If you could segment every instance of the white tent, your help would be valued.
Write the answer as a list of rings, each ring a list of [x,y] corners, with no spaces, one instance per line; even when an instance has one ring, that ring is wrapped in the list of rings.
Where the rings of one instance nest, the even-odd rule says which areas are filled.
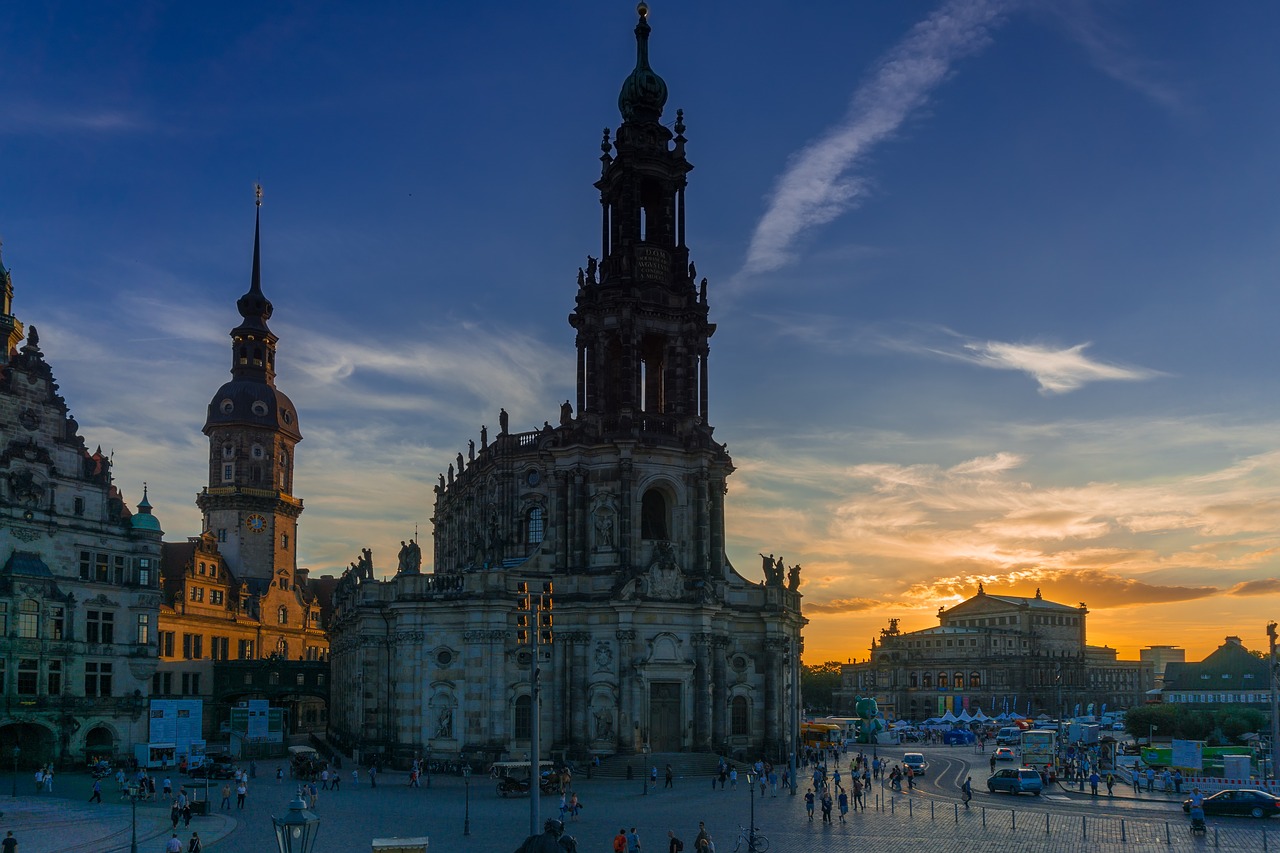
[[[961,713],[957,719],[958,722],[970,722],[975,718],[969,713],[968,709],[964,709]]]
[[[974,720],[982,722],[992,719],[988,716],[979,708],[977,712],[973,717]]]
[[[940,718],[939,717],[940,722],[953,723],[958,721],[958,718],[953,714],[951,710],[947,710],[945,714]]]

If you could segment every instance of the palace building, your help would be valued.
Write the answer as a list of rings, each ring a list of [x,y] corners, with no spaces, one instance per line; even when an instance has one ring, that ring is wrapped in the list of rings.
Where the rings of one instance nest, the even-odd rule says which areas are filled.
[[[12,312],[13,287],[10,273],[0,264],[0,701],[0,754],[27,768],[49,762],[79,764],[91,756],[111,756],[147,734],[146,696],[156,664],[155,635],[160,598],[159,575],[162,530],[145,495],[132,513],[112,477],[112,460],[100,450],[90,453],[41,349],[36,326],[25,329]]]
[[[426,752],[492,759],[527,756],[536,720],[544,757],[691,751],[739,753],[785,759],[798,725],[802,617],[798,570],[769,562],[763,583],[740,575],[725,556],[725,493],[734,464],[709,423],[709,342],[717,326],[710,321],[707,278],[698,279],[686,240],[687,139],[681,110],[669,128],[661,122],[668,86],[648,63],[650,27],[642,4],[636,30],[636,63],[618,95],[622,124],[602,142],[600,258],[590,257],[567,289],[575,295],[576,400],[563,402],[554,426],[514,431],[504,409],[492,436],[486,426],[439,478],[434,507],[433,573],[423,573],[417,542],[403,545],[394,576],[380,581],[368,549],[338,582],[331,628],[333,691],[329,735],[349,751],[401,761]],[[550,613],[532,620],[521,593],[524,583],[536,595],[549,591]],[[552,641],[536,651],[524,642],[532,628]]]
[[[205,699],[205,731],[210,734],[228,720],[231,706],[245,698],[270,698],[290,710],[288,729],[324,729],[326,711],[328,646],[322,615],[327,605],[313,589],[306,570],[297,566],[297,529],[304,502],[293,494],[296,446],[302,439],[296,407],[275,384],[278,337],[267,326],[274,308],[261,289],[259,197],[250,288],[235,304],[242,320],[232,331],[231,379],[216,390],[209,404],[203,430],[209,440],[208,483],[195,499],[203,515],[203,532],[182,542],[164,544],[162,565],[164,601],[159,613],[159,667],[153,678],[152,696]],[[260,685],[252,670],[239,671],[236,662],[265,662],[276,667]]]
[[[948,609],[939,609],[939,626],[908,632],[901,631],[896,618],[872,641],[869,660],[841,666],[841,687],[836,693],[837,708],[851,713],[857,698],[873,696],[888,719],[920,720],[945,714],[982,711],[992,717],[1006,711],[1026,715],[1070,716],[1104,708],[1121,709],[1143,704],[1154,682],[1151,662],[1119,659],[1115,649],[1086,644],[1087,607],[1083,603],[1075,607],[1044,599],[1038,589],[1033,597],[988,594],[980,584],[976,595]]]

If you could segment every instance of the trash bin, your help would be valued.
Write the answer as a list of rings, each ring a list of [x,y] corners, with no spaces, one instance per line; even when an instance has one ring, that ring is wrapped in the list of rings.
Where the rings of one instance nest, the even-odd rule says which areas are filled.
[[[189,802],[192,816],[208,816],[210,812],[209,805],[209,801],[205,800],[193,800]]]

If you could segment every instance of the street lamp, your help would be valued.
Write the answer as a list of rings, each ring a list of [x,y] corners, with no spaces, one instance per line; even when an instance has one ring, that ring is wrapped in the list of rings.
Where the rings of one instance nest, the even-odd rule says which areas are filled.
[[[12,788],[11,795],[15,799],[17,795],[18,761],[21,751],[19,747],[15,746],[12,750],[13,768]]]
[[[464,829],[463,836],[470,836],[469,821],[469,782],[471,774],[471,769],[464,756],[464,762],[462,770],[464,781],[465,802],[464,819]],[[540,794],[534,794],[535,797]]]
[[[140,796],[139,784],[135,781],[135,783],[128,786],[128,794],[131,804],[131,838],[130,853],[137,853],[136,822],[136,803]]]
[[[317,837],[320,820],[314,813],[307,810],[305,802],[299,794],[289,805],[289,812],[284,818],[272,817],[273,826],[279,853],[313,853]]]
[[[754,811],[754,786],[755,779],[752,773],[748,771],[746,775],[747,783],[750,790],[750,820],[748,834],[748,851],[756,851]]]

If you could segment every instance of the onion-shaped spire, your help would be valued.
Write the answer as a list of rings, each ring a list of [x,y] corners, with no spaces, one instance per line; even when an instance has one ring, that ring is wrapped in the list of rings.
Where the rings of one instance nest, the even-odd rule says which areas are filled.
[[[648,57],[648,40],[651,29],[647,21],[649,10],[646,3],[642,2],[636,7],[639,18],[635,31],[637,46],[636,67],[623,83],[619,97],[619,108],[624,121],[658,121],[667,100],[668,92],[665,81],[650,67]]]

